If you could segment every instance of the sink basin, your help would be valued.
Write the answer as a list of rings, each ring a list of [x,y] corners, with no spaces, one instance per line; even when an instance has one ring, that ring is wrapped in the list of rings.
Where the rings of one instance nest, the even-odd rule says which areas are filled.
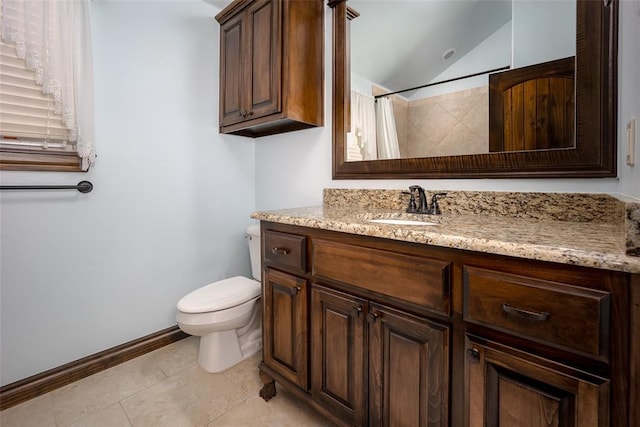
[[[422,226],[432,226],[439,225],[438,223],[422,221],[418,220],[400,219],[371,219],[367,221],[376,223],[394,225],[399,225]]]

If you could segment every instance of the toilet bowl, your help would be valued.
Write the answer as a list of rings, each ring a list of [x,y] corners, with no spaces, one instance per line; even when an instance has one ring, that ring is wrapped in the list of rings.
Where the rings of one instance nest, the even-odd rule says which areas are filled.
[[[177,305],[176,321],[181,330],[188,334],[200,337],[198,364],[208,372],[220,372],[234,365],[259,351],[262,346],[262,306],[260,300],[261,291],[260,272],[260,260],[259,225],[253,225],[247,229],[253,277],[258,280],[254,280],[241,276],[237,276],[212,283],[195,290],[182,298]]]

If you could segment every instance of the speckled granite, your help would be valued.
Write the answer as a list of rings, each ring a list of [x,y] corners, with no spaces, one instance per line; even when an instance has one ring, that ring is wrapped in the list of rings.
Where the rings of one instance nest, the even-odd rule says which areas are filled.
[[[252,218],[275,222],[468,250],[635,273],[640,273],[640,200],[602,194],[526,193],[451,191],[440,203],[443,215],[433,216],[404,213],[410,197],[399,190],[325,189],[323,206],[253,213]],[[367,221],[376,218],[414,219],[439,223],[434,226],[415,226],[379,224]],[[427,191],[428,196],[439,191]]]
[[[527,218],[558,221],[623,223],[625,203],[613,196],[602,194],[500,192],[445,191],[426,189],[428,200],[432,194],[446,192],[447,196],[441,199],[439,203],[443,215],[483,215],[516,218]],[[326,208],[351,208],[405,210],[408,205],[409,195],[400,190],[364,190],[342,189],[324,189],[323,203]]]
[[[638,203],[627,203],[626,206],[625,224],[626,244],[626,253],[629,255],[640,257],[640,202]]]
[[[445,217],[453,215],[478,215],[507,218],[516,218],[574,222],[607,223],[619,226],[622,232],[621,243],[625,253],[632,256],[640,256],[640,200],[617,195],[576,193],[550,193],[445,191],[448,195],[441,199],[439,203],[442,213]],[[409,195],[400,190],[376,190],[324,189],[324,207],[342,209],[350,207],[368,209],[384,209],[404,211],[408,205]],[[437,190],[426,190],[427,197],[435,193],[444,192]]]
[[[411,242],[503,255],[634,273],[640,273],[640,258],[625,255],[623,247],[624,235],[622,228],[617,224],[599,222],[595,223],[542,220],[526,218],[502,218],[480,215],[437,216],[411,215],[392,210],[379,210],[358,208],[348,209],[325,208],[313,207],[261,212],[254,212],[250,217],[260,220]],[[421,220],[439,222],[434,226],[404,226],[380,224],[366,221],[375,218],[416,218]]]
[[[405,210],[408,205],[409,195],[400,190],[354,189],[324,189],[323,194],[323,204],[325,208],[331,208],[346,209],[350,208],[371,209]]]

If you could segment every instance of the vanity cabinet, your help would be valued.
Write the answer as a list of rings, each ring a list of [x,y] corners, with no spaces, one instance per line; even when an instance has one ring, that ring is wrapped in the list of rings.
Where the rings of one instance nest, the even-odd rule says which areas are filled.
[[[289,1],[281,0],[236,0],[216,16],[220,26],[220,132],[255,137],[285,132],[323,125],[323,40],[324,12],[322,0]]]
[[[264,341],[264,352],[265,362],[275,369],[288,380],[303,389],[307,387],[308,346],[307,341],[307,280],[285,273],[266,268],[264,276],[264,332],[270,336]]]
[[[596,275],[586,279],[577,275],[568,275],[560,281],[552,281],[519,273],[506,272],[468,266],[463,266],[463,318],[469,325],[481,325],[482,329],[477,329],[479,336],[467,335],[465,360],[466,424],[471,427],[508,425],[521,426],[555,425],[560,426],[609,426],[610,372],[610,343],[612,288],[608,276]],[[495,342],[484,340],[482,336],[490,336],[494,331],[522,338],[528,344],[540,343],[535,354],[504,344],[512,341],[494,336]],[[559,353],[567,360],[582,358],[583,369],[579,369],[576,364],[556,362]],[[548,275],[561,279],[550,271]]]
[[[640,427],[637,408],[640,391],[640,356],[637,343],[640,339],[640,275],[447,248],[262,221],[263,262],[264,346],[260,373],[264,386],[260,394],[267,399],[275,395],[275,381],[338,425],[495,426],[583,426]]]
[[[268,268],[263,269],[263,353],[265,363],[288,381],[306,391],[308,383],[308,298],[309,288],[308,279],[299,276],[306,272],[306,237],[297,235],[266,230],[262,236],[264,265],[271,263],[280,269]],[[266,387],[260,395],[268,401],[275,393],[275,388]]]
[[[320,286],[314,286],[312,291],[311,328],[312,335],[311,396],[351,425],[378,425],[389,426],[448,425],[448,339],[449,331],[447,327],[382,305]]]
[[[366,365],[367,361],[366,344],[366,323],[367,301],[348,294],[337,292],[321,286],[314,286],[312,290],[311,305],[311,339],[312,343],[311,372],[311,395],[321,404],[352,425],[365,425],[367,420],[366,412],[367,404],[367,388]]]
[[[610,327],[611,303],[611,291],[544,280],[520,274],[514,274],[468,266],[463,266],[463,315],[466,322],[516,335],[562,349],[598,359],[607,360],[609,352],[609,343],[607,339]],[[598,286],[598,282],[594,281],[594,286]]]
[[[470,427],[515,426],[542,426],[597,427],[609,425],[608,408],[610,381],[542,358],[537,358],[509,347],[502,346],[496,343],[483,345],[483,340],[468,335],[465,365],[466,387],[468,393],[465,400],[467,417],[464,424]]]
[[[423,318],[412,316],[407,313],[371,303],[369,315],[369,413],[371,425],[394,426],[448,426],[449,358],[449,328]]]

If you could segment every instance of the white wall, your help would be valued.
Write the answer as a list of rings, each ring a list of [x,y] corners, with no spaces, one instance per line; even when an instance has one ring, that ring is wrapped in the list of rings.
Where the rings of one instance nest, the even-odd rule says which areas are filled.
[[[323,188],[384,188],[401,189],[415,183],[429,189],[511,191],[521,191],[607,193],[621,193],[640,198],[640,163],[632,168],[624,165],[622,153],[623,147],[623,123],[619,123],[618,178],[596,179],[470,179],[446,180],[332,180],[331,144],[331,15],[327,9],[325,34],[327,47],[325,65],[327,107],[325,117],[325,127],[289,134],[261,138],[256,144],[256,209],[261,210],[321,204]],[[620,5],[619,64],[619,116],[625,124],[628,116],[640,117],[640,104],[638,97],[640,82],[640,51],[637,46],[639,21],[638,1],[634,0],[622,0]]]
[[[213,18],[218,9],[199,1],[160,1],[146,2],[97,0],[92,2],[95,74],[97,165],[87,174],[3,172],[0,176],[3,184],[39,183],[44,184],[74,184],[86,178],[96,186],[92,193],[85,195],[75,192],[2,192],[0,208],[1,224],[1,379],[3,385],[174,325],[177,300],[193,289],[220,278],[250,272],[244,233],[254,206],[254,142],[249,139],[218,135],[218,25]]]
[[[620,70],[618,82],[619,87],[618,112],[619,169],[620,184],[618,192],[640,198],[640,45],[640,0],[623,0],[621,4],[620,19],[621,30],[619,36],[619,64]],[[625,164],[626,154],[626,124],[632,118],[636,118],[635,166],[631,167]]]

